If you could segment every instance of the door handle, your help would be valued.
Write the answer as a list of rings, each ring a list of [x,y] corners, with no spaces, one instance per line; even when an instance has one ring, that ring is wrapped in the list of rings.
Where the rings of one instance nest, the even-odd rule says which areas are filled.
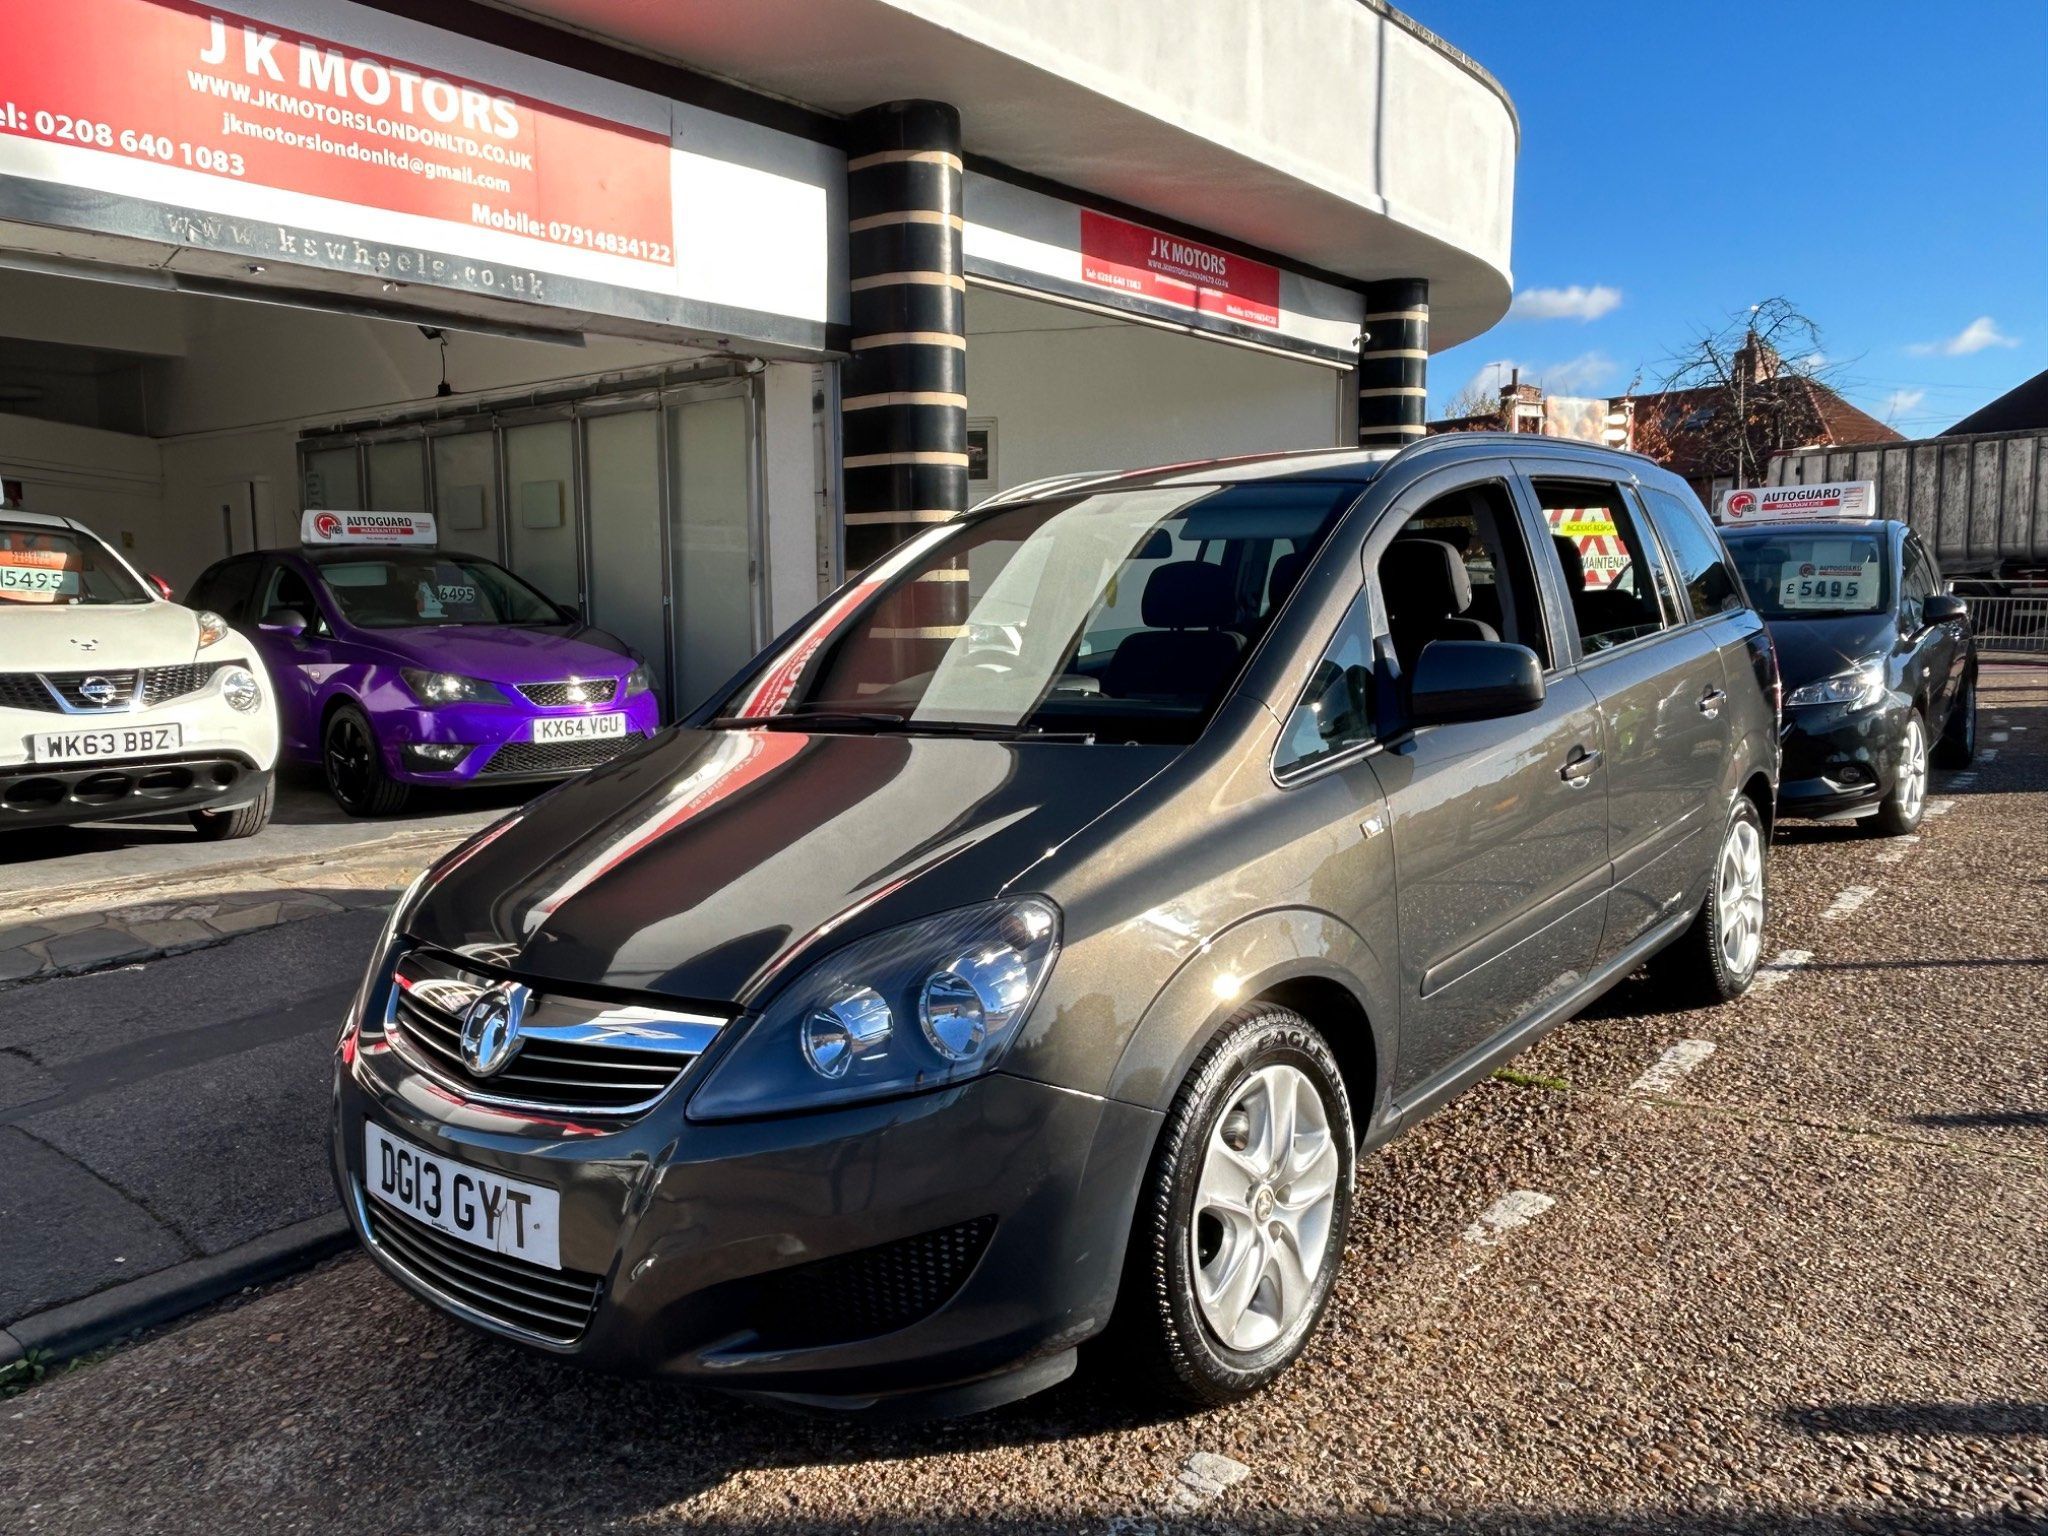
[[[1721,707],[1727,696],[1724,690],[1710,686],[1701,696],[1698,702],[1698,707],[1701,713],[1710,720],[1718,717]]]
[[[1577,747],[1558,772],[1561,779],[1572,788],[1583,788],[1590,780],[1591,773],[1598,765],[1603,755],[1600,750]]]

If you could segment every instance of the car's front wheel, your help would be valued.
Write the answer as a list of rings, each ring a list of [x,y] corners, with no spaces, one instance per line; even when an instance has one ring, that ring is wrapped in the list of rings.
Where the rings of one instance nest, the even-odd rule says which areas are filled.
[[[399,812],[409,797],[410,785],[392,779],[385,770],[369,719],[353,705],[342,705],[329,718],[323,734],[322,767],[330,795],[350,815],[369,818]]]
[[[195,810],[189,815],[195,829],[205,840],[225,840],[245,838],[256,834],[268,823],[274,806],[275,785],[273,780],[266,783],[260,796],[248,804],[228,810]]]
[[[1919,711],[1915,710],[1908,715],[1891,786],[1870,823],[1880,835],[1894,836],[1910,834],[1917,830],[1923,820],[1929,779],[1929,761],[1926,728]]]
[[[1126,1341],[1159,1390],[1203,1406],[1229,1402],[1265,1386],[1300,1356],[1325,1307],[1343,1254],[1353,1195],[1355,1137],[1349,1100],[1329,1045],[1308,1021],[1290,1010],[1256,1004],[1233,1017],[1193,1066],[1170,1111],[1142,1191],[1117,1319]]]

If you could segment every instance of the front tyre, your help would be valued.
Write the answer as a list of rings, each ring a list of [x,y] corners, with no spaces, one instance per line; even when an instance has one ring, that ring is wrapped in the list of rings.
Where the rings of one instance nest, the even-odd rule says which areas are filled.
[[[368,718],[353,705],[342,705],[331,714],[322,735],[322,767],[329,792],[345,812],[356,817],[377,817],[397,813],[408,800],[411,786],[392,779],[384,769],[378,744]]]
[[[1761,957],[1766,904],[1766,843],[1760,811],[1748,794],[1738,794],[1725,829],[1707,898],[1688,931],[1650,961],[1651,976],[1674,1006],[1711,1006],[1738,998],[1751,987]]]
[[[1132,1353],[1161,1394],[1197,1405],[1218,1405],[1246,1396],[1273,1380],[1300,1356],[1327,1303],[1343,1253],[1353,1195],[1355,1135],[1347,1093],[1328,1044],[1303,1017],[1286,1009],[1255,1004],[1233,1017],[1193,1066],[1171,1108],[1143,1188],[1125,1276],[1120,1322]]]
[[[190,813],[191,822],[202,839],[209,840],[226,840],[246,838],[254,835],[267,825],[272,813],[275,795],[275,780],[266,781],[260,796],[253,802],[230,810],[218,811],[200,809]]]
[[[1894,836],[1912,834],[1923,821],[1929,776],[1929,760],[1926,727],[1917,709],[1908,714],[1892,783],[1872,820],[1873,829],[1881,835]]]

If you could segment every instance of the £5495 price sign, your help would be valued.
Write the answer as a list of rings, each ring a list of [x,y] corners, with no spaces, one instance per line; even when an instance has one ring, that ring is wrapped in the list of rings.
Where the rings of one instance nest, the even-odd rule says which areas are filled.
[[[119,158],[143,165],[500,233],[673,269],[668,136],[540,102],[450,74],[181,0],[0,0],[0,135]],[[251,213],[250,199],[228,194],[219,212]]]

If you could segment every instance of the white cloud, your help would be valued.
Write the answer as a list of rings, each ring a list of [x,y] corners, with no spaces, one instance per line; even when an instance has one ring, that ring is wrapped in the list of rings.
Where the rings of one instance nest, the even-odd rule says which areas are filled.
[[[1906,351],[1915,355],[1931,355],[1960,356],[1969,355],[1994,347],[2013,348],[2020,344],[2019,339],[2005,335],[1998,328],[1992,317],[1985,315],[1976,318],[1955,335],[1939,342],[1918,343],[1907,346]]]
[[[1561,361],[1549,363],[1532,363],[1507,357],[1483,363],[1453,398],[1477,394],[1494,401],[1519,373],[1521,383],[1541,386],[1549,394],[1573,395],[1602,393],[1617,374],[1617,364],[1602,351],[1592,350]]]
[[[1925,389],[1894,389],[1884,400],[1877,413],[1880,419],[1889,425],[1896,423],[1898,419],[1914,412],[1926,398]]]
[[[1617,287],[1601,284],[1588,286],[1575,284],[1567,287],[1527,288],[1515,296],[1509,318],[1537,320],[1575,319],[1584,322],[1598,319],[1621,306],[1623,295]]]

